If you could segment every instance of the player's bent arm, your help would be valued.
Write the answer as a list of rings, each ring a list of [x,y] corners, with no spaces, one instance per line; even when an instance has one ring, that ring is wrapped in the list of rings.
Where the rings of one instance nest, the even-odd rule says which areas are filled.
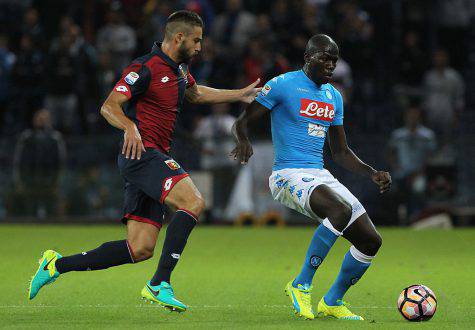
[[[117,92],[112,91],[107,98],[104,103],[101,107],[100,112],[103,117],[113,126],[117,128],[125,131],[126,129],[131,128],[136,125],[123,113],[122,105],[128,100],[127,96]]]
[[[365,163],[355,155],[353,151],[348,146],[345,132],[343,124],[336,126],[330,126],[328,135],[329,145],[332,157],[335,162],[346,169],[352,172],[359,174],[363,176],[370,177],[377,172],[375,169]]]
[[[236,148],[230,154],[242,164],[246,164],[249,158],[252,156],[253,152],[252,147],[250,143],[247,130],[248,124],[252,122],[266,114],[269,110],[258,102],[254,101],[248,105],[244,111],[242,112],[233,125],[232,129],[232,133],[235,139],[236,143]]]
[[[236,140],[237,141],[244,140],[248,139],[247,133],[247,129],[248,123],[251,123],[263,116],[265,114],[269,112],[269,109],[268,109],[260,103],[256,101],[249,104],[236,120],[232,128],[232,132]]]
[[[185,95],[188,101],[192,103],[199,104],[204,104],[227,103],[242,101],[243,102],[248,103],[252,102],[257,94],[261,88],[254,87],[260,82],[259,78],[258,80],[242,89],[232,90],[221,89],[217,89],[206,86],[195,84],[186,90]]]
[[[339,125],[337,126],[330,126],[328,137],[332,158],[341,166],[350,171],[365,176],[370,177],[373,182],[378,185],[381,193],[383,193],[389,190],[392,182],[389,172],[382,171],[378,171],[365,163],[355,155],[353,151],[348,147],[345,133],[343,125]]]
[[[113,91],[112,91],[100,109],[101,114],[111,125],[124,131],[124,141],[122,151],[126,158],[139,159],[141,158],[142,151],[145,152],[145,148],[142,142],[141,136],[135,123],[126,116],[123,111],[122,106],[128,99],[126,95]]]

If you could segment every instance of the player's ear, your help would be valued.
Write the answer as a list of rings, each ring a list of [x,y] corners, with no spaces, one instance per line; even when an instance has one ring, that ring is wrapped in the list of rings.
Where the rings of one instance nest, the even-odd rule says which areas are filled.
[[[185,37],[185,34],[182,32],[178,32],[175,36],[175,41],[179,44],[180,44],[184,41]]]
[[[310,56],[308,52],[305,52],[304,55],[304,62],[307,63],[310,61]]]

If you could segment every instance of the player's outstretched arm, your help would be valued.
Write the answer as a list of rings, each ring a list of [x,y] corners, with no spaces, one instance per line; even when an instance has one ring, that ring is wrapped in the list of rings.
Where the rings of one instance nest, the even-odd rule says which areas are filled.
[[[328,136],[329,144],[332,156],[336,163],[348,170],[355,173],[371,178],[373,182],[379,186],[381,194],[389,190],[391,185],[391,178],[389,172],[381,171],[376,170],[358,158],[348,146],[345,132],[343,124],[336,126],[330,126]]]
[[[112,91],[102,106],[100,110],[101,115],[113,126],[124,131],[124,142],[122,152],[126,158],[136,159],[134,158],[140,159],[142,154],[145,150],[140,134],[137,127],[134,122],[129,119],[124,113],[122,109],[122,104],[128,100],[127,96],[117,92]]]
[[[256,81],[242,89],[233,90],[217,89],[201,85],[196,84],[186,90],[185,95],[188,101],[192,103],[199,104],[230,103],[233,102],[238,102],[251,103],[255,98],[262,88],[256,87],[259,83],[261,79],[257,79]]]
[[[269,110],[258,102],[256,101],[251,102],[236,120],[232,128],[232,133],[235,139],[236,147],[231,151],[230,155],[234,157],[235,161],[237,159],[241,164],[246,165],[253,153],[252,146],[249,139],[247,130],[248,124],[263,116],[263,115],[269,111]]]

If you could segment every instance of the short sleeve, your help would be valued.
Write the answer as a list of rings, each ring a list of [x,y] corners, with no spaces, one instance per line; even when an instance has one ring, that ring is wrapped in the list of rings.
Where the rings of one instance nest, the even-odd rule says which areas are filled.
[[[282,90],[283,80],[278,78],[280,77],[275,77],[267,82],[264,86],[261,91],[258,95],[255,100],[271,111],[277,104],[281,103],[282,99]]]
[[[343,100],[341,95],[339,91],[335,89],[333,89],[335,98],[335,115],[333,120],[331,124],[331,126],[338,126],[343,125],[344,110],[343,109]]]
[[[151,78],[151,74],[149,69],[144,65],[140,63],[131,63],[123,72],[121,78],[114,87],[114,91],[126,95],[130,99],[138,96],[146,92],[149,86]]]
[[[187,81],[186,88],[189,88],[195,85],[196,83],[195,79],[194,78],[191,74],[188,68],[187,77]]]

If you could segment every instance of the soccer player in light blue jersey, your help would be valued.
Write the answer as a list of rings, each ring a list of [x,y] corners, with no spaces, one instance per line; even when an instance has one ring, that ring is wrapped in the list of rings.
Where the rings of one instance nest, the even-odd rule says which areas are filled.
[[[327,35],[320,34],[314,36],[308,41],[304,57],[305,63],[302,70],[285,73],[267,82],[254,102],[249,105],[237,120],[233,127],[233,133],[236,140],[236,148],[230,153],[242,164],[246,164],[253,152],[252,147],[247,135],[247,125],[270,110],[275,160],[269,184],[273,198],[297,211],[321,222],[315,232],[311,241],[300,273],[288,283],[285,289],[297,314],[308,319],[316,318],[311,303],[312,282],[314,275],[338,237],[343,236],[353,244],[344,257],[340,272],[333,284],[317,305],[317,315],[349,320],[364,320],[362,317],[351,312],[343,301],[343,297],[347,290],[361,278],[370,265],[382,243],[382,239],[362,205],[354,195],[324,168],[323,155],[324,142],[327,137],[333,159],[347,170],[369,178],[378,186],[381,193],[388,191],[392,182],[389,172],[376,170],[359,159],[347,145],[343,121],[343,102],[340,93],[329,83],[339,55],[338,45]]]

